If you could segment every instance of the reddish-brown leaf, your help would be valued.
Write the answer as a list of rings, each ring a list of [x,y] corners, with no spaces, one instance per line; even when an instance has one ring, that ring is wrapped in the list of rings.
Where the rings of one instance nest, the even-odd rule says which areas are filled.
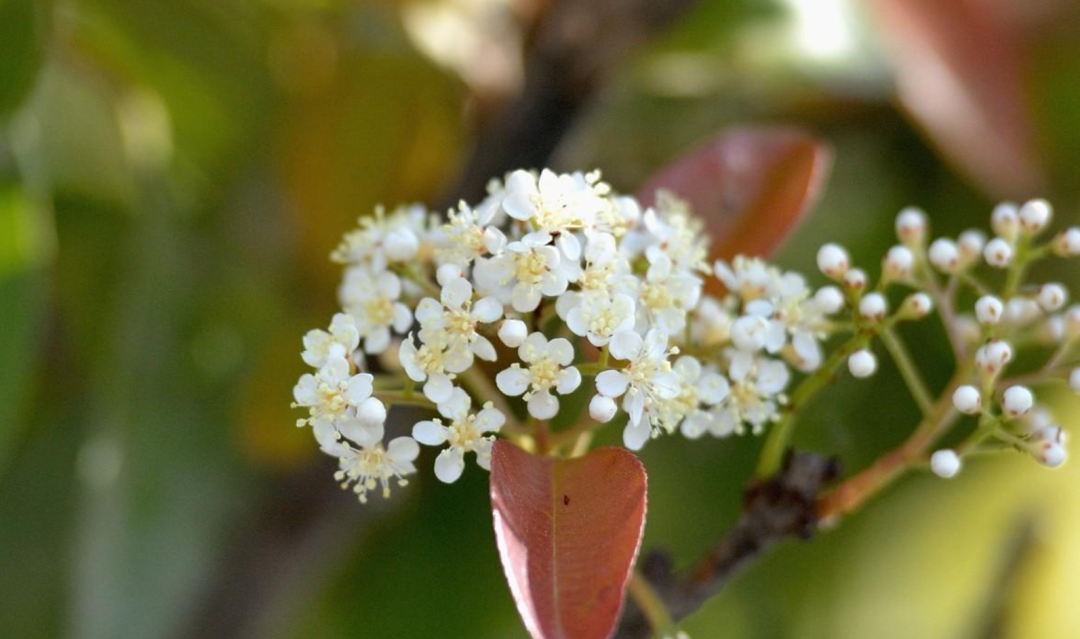
[[[1022,75],[1025,52],[1019,28],[998,3],[975,0],[869,0],[893,54],[899,98],[905,108],[942,150],[961,170],[993,196],[1021,198],[1040,194],[1044,181],[1043,168],[1035,144],[1035,135]]]
[[[605,639],[610,636],[618,619],[633,562],[640,546],[646,510],[646,473],[635,455],[621,448],[600,448],[581,458],[559,460],[530,454],[502,439],[495,444],[492,455],[491,494],[496,536],[501,560],[520,615],[533,639]]]
[[[728,258],[741,254],[766,256],[774,251],[815,201],[823,188],[831,165],[831,151],[822,141],[804,132],[785,128],[743,127],[728,130],[664,168],[639,191],[643,204],[652,205],[658,190],[664,189],[691,203],[695,212],[705,218],[713,244],[713,257]]]

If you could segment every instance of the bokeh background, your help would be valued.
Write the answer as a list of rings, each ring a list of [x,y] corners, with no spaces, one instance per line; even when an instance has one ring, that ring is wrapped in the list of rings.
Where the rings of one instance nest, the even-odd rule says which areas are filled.
[[[0,637],[16,639],[274,638],[524,638],[499,568],[488,512],[487,477],[473,467],[451,488],[424,473],[391,501],[362,508],[333,485],[331,470],[289,408],[303,330],[324,324],[333,309],[337,271],[326,258],[339,236],[378,202],[443,202],[467,164],[474,144],[518,103],[545,16],[559,0],[0,0]],[[818,243],[839,240],[873,273],[891,239],[892,216],[904,204],[924,206],[944,233],[983,223],[995,200],[1045,195],[1056,203],[1058,224],[1080,222],[1080,6],[1068,0],[714,0],[672,8],[673,20],[620,50],[579,92],[581,110],[551,140],[556,168],[601,167],[615,187],[630,191],[661,164],[728,125],[777,122],[807,127],[834,146],[835,168],[822,201],[778,257],[785,266],[809,270]],[[977,461],[950,483],[917,474],[812,544],[789,543],[752,567],[684,626],[693,637],[843,639],[1074,638],[1080,636],[1080,463],[1051,472],[1018,455]],[[652,478],[646,547],[664,546],[683,564],[698,555],[732,522],[760,440],[688,442],[673,437],[650,445],[642,455]],[[866,382],[841,381],[803,420],[797,444],[837,455],[854,471],[905,438],[917,416],[894,369]],[[935,384],[948,376],[940,331],[930,326],[906,333]],[[1062,393],[1053,402],[1067,428],[1080,424],[1076,401]],[[1075,269],[1035,273],[1080,285]],[[631,20],[606,6],[603,22]]]

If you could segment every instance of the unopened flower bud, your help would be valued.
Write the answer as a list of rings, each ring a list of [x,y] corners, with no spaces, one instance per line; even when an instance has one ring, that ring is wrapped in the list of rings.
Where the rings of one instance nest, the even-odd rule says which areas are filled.
[[[964,344],[973,345],[978,344],[982,338],[982,330],[979,323],[970,315],[965,314],[955,317],[955,331]]]
[[[957,243],[960,256],[960,260],[961,268],[965,268],[975,263],[981,256],[987,240],[986,235],[981,231],[973,229],[963,232],[959,237]]]
[[[988,343],[976,351],[976,366],[983,374],[989,377],[993,377],[1000,373],[1003,368],[1011,361],[1013,355],[1011,346],[1006,342],[999,340],[995,340]]]
[[[617,411],[617,405],[613,399],[597,394],[591,400],[589,406],[589,413],[591,418],[600,423],[607,423],[614,417]]]
[[[1023,386],[1012,386],[1005,390],[1002,399],[1002,409],[1008,417],[1014,419],[1026,414],[1031,409],[1034,404],[1034,397],[1031,391],[1027,388]]]
[[[454,280],[463,276],[461,268],[453,264],[444,264],[439,267],[436,272],[436,280],[440,286],[446,286],[449,282]]]
[[[952,397],[954,407],[960,412],[964,414],[972,415],[980,413],[982,409],[982,398],[978,389],[970,384],[957,388]]]
[[[911,250],[905,246],[899,245],[891,248],[886,255],[883,262],[883,278],[888,281],[901,281],[905,280],[910,276],[914,261],[914,256]]]
[[[927,235],[928,223],[926,214],[918,208],[910,207],[904,209],[898,214],[895,225],[897,237],[905,245],[911,247],[922,245],[925,241]]]
[[[1051,468],[1055,468],[1061,466],[1067,459],[1067,452],[1065,448],[1062,444],[1051,442],[1040,442],[1030,450],[1031,454],[1036,461],[1045,466]]]
[[[524,342],[528,334],[528,330],[526,325],[523,321],[514,319],[507,319],[502,322],[498,331],[498,336],[505,345],[511,348],[516,348]]]
[[[872,376],[876,371],[878,366],[876,356],[870,351],[866,349],[862,349],[852,354],[848,360],[848,366],[852,375],[857,378],[866,378]]]
[[[936,269],[943,273],[950,274],[957,272],[960,266],[960,256],[958,247],[952,240],[945,238],[939,238],[930,245],[928,254],[929,259]]]
[[[1072,227],[1061,232],[1055,239],[1052,246],[1055,254],[1062,257],[1073,257],[1080,256],[1080,228]]]
[[[994,296],[987,295],[980,298],[975,305],[975,311],[978,322],[983,325],[993,325],[997,324],[1001,321],[1004,311],[1004,304],[1000,299]]]
[[[1076,393],[1080,393],[1080,367],[1079,367],[1072,370],[1069,377],[1069,384],[1071,389]]]
[[[997,237],[989,241],[984,248],[984,258],[989,265],[998,268],[1007,268],[1012,261],[1013,257],[1013,249],[1010,243],[1001,237]]]
[[[356,410],[356,419],[364,426],[369,427],[384,424],[387,417],[387,411],[385,405],[379,400],[373,397],[369,397],[360,403]]]
[[[922,319],[928,316],[933,309],[933,301],[931,297],[925,293],[918,292],[910,295],[905,299],[900,308],[899,315],[904,319]]]
[[[854,267],[845,273],[842,279],[842,283],[845,288],[851,291],[860,292],[866,289],[868,282],[867,274],[862,270]]]
[[[1022,297],[1014,297],[1008,301],[1006,308],[1005,317],[1009,323],[1015,326],[1024,326],[1030,324],[1042,316],[1042,310],[1038,303],[1033,299]]]
[[[859,307],[860,314],[866,321],[883,321],[888,311],[888,306],[886,298],[881,293],[869,293],[860,300]]]
[[[1074,305],[1067,310],[1064,315],[1065,319],[1065,326],[1066,336],[1071,339],[1073,338],[1080,337],[1080,305]]]
[[[1001,203],[993,211],[991,217],[991,227],[996,235],[1010,241],[1015,240],[1019,229],[1019,219],[1017,207],[1011,203]]]
[[[1021,206],[1018,212],[1019,223],[1022,231],[1027,234],[1033,236],[1038,234],[1047,228],[1052,218],[1052,209],[1050,205],[1046,200],[1040,199],[1035,199],[1027,202]]]
[[[1067,290],[1061,284],[1053,283],[1049,283],[1041,286],[1038,294],[1037,300],[1041,308],[1047,312],[1054,312],[1061,309],[1067,300],[1068,294]]]
[[[833,314],[839,311],[843,308],[845,301],[843,294],[837,286],[826,286],[817,290],[814,297],[815,302],[823,313],[827,314]]]
[[[823,246],[819,249],[817,256],[817,264],[822,273],[833,279],[842,279],[850,267],[850,258],[846,250],[837,244],[830,243]]]
[[[947,479],[954,477],[959,473],[962,467],[962,463],[960,458],[955,451],[948,449],[943,449],[937,451],[932,454],[930,462],[932,472],[939,477]]]

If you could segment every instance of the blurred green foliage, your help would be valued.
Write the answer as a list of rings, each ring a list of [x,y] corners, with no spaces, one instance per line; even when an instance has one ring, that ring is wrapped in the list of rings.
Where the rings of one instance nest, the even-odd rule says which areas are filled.
[[[470,87],[445,67],[421,55],[399,14],[410,3],[321,0],[84,0],[77,2],[0,1],[0,549],[0,637],[106,639],[187,636],[228,575],[236,549],[258,541],[263,518],[302,469],[321,462],[327,493],[337,489],[288,406],[302,331],[323,323],[333,307],[337,270],[325,258],[343,231],[378,202],[435,201],[451,182],[469,145]],[[601,167],[610,181],[628,191],[663,162],[729,123],[777,121],[805,125],[836,145],[836,167],[825,200],[779,257],[784,265],[808,270],[817,244],[840,240],[872,272],[892,238],[892,214],[904,204],[922,204],[948,234],[983,221],[992,201],[945,162],[894,105],[890,71],[871,20],[855,2],[839,2],[850,47],[828,57],[798,49],[799,2],[707,2],[615,76],[554,160],[561,166]],[[979,463],[952,484],[916,477],[812,545],[788,545],[759,563],[686,625],[693,636],[735,638],[1070,637],[1080,622],[1067,594],[1076,591],[1080,498],[1075,467],[1049,474],[1020,458]],[[443,486],[426,473],[363,519],[326,524],[335,534],[313,535],[297,566],[261,565],[277,579],[270,597],[240,602],[260,608],[245,637],[524,637],[500,571],[488,514],[486,477],[472,467],[457,486]],[[758,439],[690,442],[675,438],[651,444],[643,455],[651,480],[646,546],[665,546],[681,564],[700,554],[737,515],[739,489],[752,470]],[[1076,223],[1080,151],[1079,12],[1050,1],[1031,4],[1059,14],[1017,16],[1034,36],[1025,87],[1060,217]],[[916,418],[895,370],[865,383],[842,383],[802,421],[798,444],[838,456],[855,470],[903,439]],[[939,327],[911,329],[925,371],[940,384],[948,375]],[[1029,525],[1035,528],[1001,610],[990,608],[1012,541]],[[340,510],[357,508],[346,494],[326,498]]]

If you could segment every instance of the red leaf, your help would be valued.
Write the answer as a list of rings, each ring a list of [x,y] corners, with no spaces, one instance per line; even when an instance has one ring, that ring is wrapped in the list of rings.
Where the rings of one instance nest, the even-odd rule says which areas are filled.
[[[495,530],[501,560],[520,615],[533,639],[605,639],[610,636],[619,617],[631,569],[641,543],[646,509],[646,473],[635,455],[621,448],[599,448],[580,458],[560,460],[530,454],[503,440],[497,441],[492,452],[491,491]]]
[[[869,0],[893,52],[900,101],[946,155],[987,192],[998,197],[1024,198],[1040,194],[1044,182],[1043,168],[1035,144],[1035,134],[1021,70],[1025,53],[1018,27],[997,3],[974,0]]]
[[[705,218],[708,231],[713,240],[713,257],[729,258],[738,254],[767,255],[773,252],[816,200],[824,185],[831,165],[831,150],[817,138],[796,129],[743,127],[727,130],[714,139],[665,167],[640,190],[639,195],[644,205],[654,204],[657,189],[665,189],[690,202],[695,212]]]

